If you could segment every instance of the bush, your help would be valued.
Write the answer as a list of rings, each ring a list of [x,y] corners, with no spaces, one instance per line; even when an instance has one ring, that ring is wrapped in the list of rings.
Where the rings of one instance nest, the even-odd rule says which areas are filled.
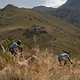
[[[2,44],[6,50],[10,47],[9,46],[14,42],[12,40],[6,39],[7,40],[3,40],[2,43]]]
[[[10,58],[10,54],[7,52],[4,53],[0,56],[6,61],[4,62],[8,62]]]

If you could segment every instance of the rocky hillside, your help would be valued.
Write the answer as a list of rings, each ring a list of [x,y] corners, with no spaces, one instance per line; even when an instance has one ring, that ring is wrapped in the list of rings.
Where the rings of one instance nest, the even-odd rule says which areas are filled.
[[[44,11],[45,12],[57,17],[58,17],[66,21],[67,21],[72,24],[78,27],[80,27],[80,0],[68,0],[66,3],[57,9],[47,8],[46,6],[46,9]],[[40,8],[41,7],[36,7],[38,8],[33,8],[34,10],[41,11]],[[42,10],[43,11],[43,7]]]
[[[67,4],[65,4],[56,10],[55,15],[56,16],[61,18],[73,24],[78,27],[80,27],[80,0],[69,0],[65,3]]]
[[[62,5],[61,8],[66,8],[70,9],[71,8],[75,10],[80,10],[80,0],[69,0],[65,3],[67,4]]]

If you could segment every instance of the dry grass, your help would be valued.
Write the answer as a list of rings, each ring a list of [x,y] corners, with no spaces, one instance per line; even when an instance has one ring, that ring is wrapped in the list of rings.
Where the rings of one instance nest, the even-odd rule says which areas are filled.
[[[78,61],[74,59],[73,62],[75,64],[68,66],[66,66],[62,67],[64,66],[59,66],[59,64],[57,60],[57,55],[51,54],[50,54],[47,52],[40,52],[36,53],[36,54],[32,56],[27,59],[23,58],[25,59],[22,59],[22,61],[14,60],[16,61],[8,61],[10,62],[6,63],[6,65],[4,64],[4,68],[2,69],[1,67],[0,74],[0,80],[80,80],[80,61]],[[3,60],[4,59],[0,58],[0,62],[1,62],[0,66],[2,66],[3,64]],[[26,55],[29,54],[27,51]]]

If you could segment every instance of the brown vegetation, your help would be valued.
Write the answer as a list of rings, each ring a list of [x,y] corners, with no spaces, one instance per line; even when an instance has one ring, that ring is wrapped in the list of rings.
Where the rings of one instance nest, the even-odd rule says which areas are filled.
[[[29,52],[26,52],[26,56],[29,56],[30,56],[29,58],[25,59],[27,58],[25,56],[21,61],[19,60],[11,61],[13,62],[9,61],[7,64],[6,62],[6,66],[5,63],[3,69],[0,70],[0,80],[80,80],[80,61],[79,61],[75,59],[71,61],[73,61],[73,65],[61,66],[59,64],[57,60],[57,55],[50,53],[49,54],[47,50],[44,52],[40,52],[40,51],[31,56]],[[3,61],[5,59],[0,58],[0,61],[2,64],[0,64],[0,68],[3,64]],[[27,55],[28,53],[29,55]]]

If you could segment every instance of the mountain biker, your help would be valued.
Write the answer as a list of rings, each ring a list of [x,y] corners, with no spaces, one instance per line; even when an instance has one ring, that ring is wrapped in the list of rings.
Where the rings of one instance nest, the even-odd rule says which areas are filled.
[[[11,53],[11,54],[15,56],[17,51],[17,50],[22,51],[22,48],[20,47],[21,43],[21,40],[19,40],[15,42],[10,46],[9,50]]]
[[[66,65],[68,61],[72,64],[72,63],[69,57],[70,53],[66,51],[65,51],[58,56],[58,60],[61,66],[63,64],[60,62],[64,61],[64,65]]]

